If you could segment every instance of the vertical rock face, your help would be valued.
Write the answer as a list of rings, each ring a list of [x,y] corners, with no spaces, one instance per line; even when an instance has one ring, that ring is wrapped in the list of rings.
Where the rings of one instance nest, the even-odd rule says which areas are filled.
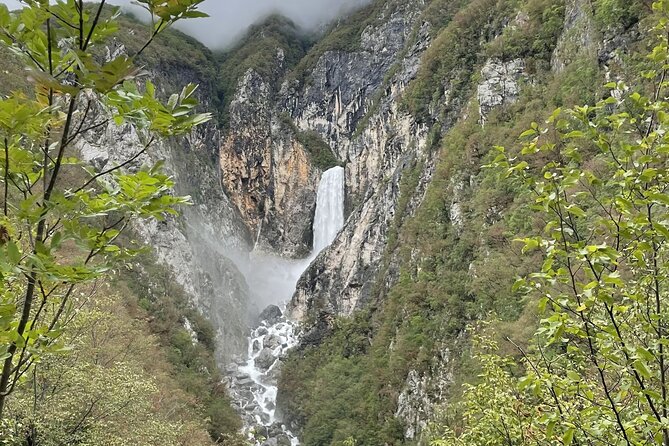
[[[395,412],[395,417],[403,422],[405,428],[404,435],[406,439],[418,439],[422,431],[434,417],[434,410],[437,404],[442,401],[445,396],[445,392],[454,380],[452,356],[448,346],[443,346],[432,360],[428,370],[420,372],[413,370],[409,372],[397,400],[397,408]]]
[[[525,74],[525,67],[522,59],[516,59],[506,62],[496,59],[492,59],[487,61],[481,71],[482,80],[477,89],[477,98],[479,105],[479,112],[482,124],[484,125],[488,114],[495,108],[506,104],[510,104],[516,101],[520,92],[520,87],[519,82]]]
[[[129,168],[136,169],[162,161],[167,174],[174,178],[178,195],[190,195],[193,204],[179,209],[180,215],[161,221],[149,221],[136,223],[133,228],[143,242],[153,247],[158,262],[167,266],[173,275],[173,279],[181,285],[191,298],[193,303],[212,323],[217,332],[218,349],[217,354],[220,362],[226,362],[230,357],[245,352],[248,327],[248,308],[251,298],[244,276],[240,272],[235,262],[243,261],[249,250],[250,236],[235,207],[223,191],[218,163],[219,132],[215,123],[211,122],[197,129],[187,137],[170,139],[152,145],[145,155],[138,158]],[[129,125],[116,126],[111,124],[87,135],[77,144],[83,159],[90,162],[98,169],[105,169],[121,163],[140,151],[143,146],[135,128]],[[175,90],[189,82],[201,83],[202,90],[199,98],[202,110],[214,107],[208,101],[212,93],[206,89],[206,84],[189,72],[180,70],[173,64],[168,72],[154,71],[152,76],[165,91]]]
[[[594,55],[597,45],[597,37],[592,15],[592,5],[586,0],[566,0],[566,12],[563,32],[559,39],[551,61],[551,65],[554,71],[559,72],[563,71],[565,66],[577,59],[580,55],[589,54]]]
[[[306,86],[301,90],[286,82],[282,89],[282,99],[299,129],[315,131],[327,141],[340,159],[346,163],[346,191],[350,214],[343,230],[330,248],[322,252],[301,278],[289,309],[293,317],[303,320],[322,311],[334,315],[349,315],[369,298],[379,270],[389,231],[396,217],[402,179],[411,168],[416,169],[421,185],[428,184],[432,162],[426,151],[427,129],[414,121],[412,117],[400,110],[400,96],[404,88],[417,71],[419,59],[429,40],[418,19],[423,6],[422,2],[396,4],[389,1],[374,22],[362,32],[360,50],[356,52],[329,51],[323,54],[316,63]],[[415,39],[409,40],[412,30],[416,32]],[[385,77],[391,67],[395,74]],[[419,185],[417,195],[422,193]]]
[[[288,257],[303,257],[308,254],[311,242],[311,221],[315,207],[316,190],[320,173],[312,164],[304,147],[295,139],[290,131],[278,117],[279,113],[273,106],[274,93],[270,82],[262,78],[256,71],[249,69],[241,79],[229,112],[229,130],[224,138],[220,154],[220,164],[223,175],[223,184],[250,230],[254,235],[257,248],[281,254]]]
[[[223,139],[221,159],[225,187],[250,230],[255,235],[258,248],[294,257],[305,257],[311,249],[311,229],[318,181],[322,172],[295,133],[306,133],[321,138],[346,167],[347,198],[349,211],[360,212],[365,202],[374,203],[383,195],[383,202],[369,206],[347,231],[365,232],[363,225],[380,218],[377,235],[357,233],[353,244],[346,243],[346,250],[357,250],[363,257],[355,260],[347,258],[344,270],[336,276],[350,276],[341,288],[342,296],[350,292],[355,303],[361,294],[357,288],[355,276],[363,277],[365,270],[373,270],[371,263],[378,262],[385,240],[389,217],[397,197],[397,187],[386,180],[397,170],[412,165],[425,140],[426,132],[398,109],[399,94],[417,70],[419,57],[427,46],[428,36],[421,29],[418,18],[424,6],[424,1],[410,2],[389,1],[360,35],[359,49],[355,51],[326,51],[318,57],[305,75],[308,79],[288,75],[277,91],[273,91],[273,82],[250,69],[242,77],[230,106],[229,129]],[[305,309],[298,298],[294,307],[297,316]],[[361,131],[355,132],[364,117],[371,123]],[[283,63],[282,52],[279,48],[276,61],[277,67]],[[408,42],[412,31],[417,31],[416,38]],[[386,76],[392,67],[396,72],[394,76]]]
[[[292,317],[302,321],[322,311],[331,315],[349,315],[369,300],[380,268],[391,228],[413,212],[420,200],[433,172],[433,159],[427,147],[428,128],[418,123],[401,106],[402,93],[419,69],[421,56],[430,43],[429,26],[420,19],[426,2],[389,1],[375,9],[361,32],[357,50],[326,50],[314,58],[305,72],[287,75],[282,83],[275,83],[271,77],[250,69],[240,78],[229,108],[229,128],[223,137],[220,158],[224,186],[254,238],[256,248],[295,257],[306,256],[311,247],[311,229],[318,183],[321,173],[308,149],[302,143],[299,134],[310,134],[324,141],[345,167],[347,211],[347,223],[329,249],[323,251],[304,274],[289,307]],[[401,185],[410,175],[415,183],[399,210]],[[279,48],[275,64],[283,64],[282,52]],[[396,276],[390,273],[384,285],[389,286]]]

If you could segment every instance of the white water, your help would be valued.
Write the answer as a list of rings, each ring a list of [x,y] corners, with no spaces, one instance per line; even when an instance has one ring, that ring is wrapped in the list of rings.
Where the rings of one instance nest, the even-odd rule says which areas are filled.
[[[319,186],[317,196],[317,205],[313,227],[313,255],[317,255],[320,251],[330,245],[334,240],[339,231],[344,226],[344,185],[345,179],[344,172],[344,168],[339,166],[330,169],[323,174]]]
[[[250,335],[247,356],[244,361],[228,370],[231,395],[238,405],[246,426],[249,437],[258,445],[273,444],[277,443],[262,443],[253,437],[254,431],[262,437],[289,440],[291,445],[298,445],[299,441],[285,426],[281,425],[276,415],[277,377],[282,363],[281,358],[298,343],[297,326],[283,315],[275,320],[264,320]],[[298,279],[312,260],[325,248],[331,244],[344,224],[344,195],[345,183],[344,168],[336,167],[323,173],[318,189],[317,204],[313,227],[314,238],[311,255],[306,260],[292,261],[275,257],[258,255],[255,260],[256,272],[252,275],[259,279],[250,284],[265,306],[269,303],[279,304],[284,311],[286,301],[291,297]]]

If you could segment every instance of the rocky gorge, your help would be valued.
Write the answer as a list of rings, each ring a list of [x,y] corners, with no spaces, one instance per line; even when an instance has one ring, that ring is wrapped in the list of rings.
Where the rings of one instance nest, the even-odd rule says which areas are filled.
[[[522,127],[542,118],[551,107],[594,96],[603,77],[625,79],[643,13],[630,10],[627,24],[601,17],[602,2],[548,0],[455,2],[440,0],[376,0],[315,36],[305,36],[286,19],[273,17],[251,30],[247,38],[222,56],[205,51],[207,72],[173,55],[171,60],[145,61],[159,86],[196,81],[202,109],[216,112],[219,118],[186,138],[164,142],[147,157],[163,161],[180,194],[191,195],[193,204],[176,217],[133,228],[141,239],[153,247],[157,263],[165,265],[199,311],[214,325],[219,367],[224,370],[233,405],[254,440],[263,445],[415,444],[456,395],[455,385],[470,380],[467,326],[495,312],[505,324],[500,330],[521,330],[524,305],[510,294],[510,283],[527,265],[508,261],[513,235],[525,223],[515,216],[515,196],[480,166],[489,158],[493,144],[513,142]],[[109,125],[88,136],[78,147],[85,159],[100,170],[137,151],[140,143],[132,128]]]

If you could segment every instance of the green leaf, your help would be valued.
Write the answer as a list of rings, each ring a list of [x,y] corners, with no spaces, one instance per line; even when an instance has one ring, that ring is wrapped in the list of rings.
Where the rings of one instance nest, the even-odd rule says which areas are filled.
[[[568,428],[565,432],[562,439],[562,442],[564,446],[568,446],[572,443],[574,436],[575,432],[575,428]]]
[[[520,138],[524,138],[537,135],[537,130],[536,130],[532,128],[523,132],[519,137]]]
[[[567,371],[567,377],[571,380],[575,382],[580,382],[582,378],[581,377],[579,374],[572,370],[568,370],[570,371]]]
[[[632,363],[632,367],[639,373],[639,375],[645,379],[649,379],[651,378],[651,374],[646,365],[642,360],[637,360]]]
[[[6,246],[7,246],[7,253],[9,261],[14,264],[18,264],[20,262],[21,258],[21,254],[18,247],[15,242],[11,241],[9,241]]]

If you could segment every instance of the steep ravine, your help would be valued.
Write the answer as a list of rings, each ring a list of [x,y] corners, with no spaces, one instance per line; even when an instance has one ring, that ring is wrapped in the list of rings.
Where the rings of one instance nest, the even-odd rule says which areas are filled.
[[[222,156],[222,166],[242,164],[246,172],[235,183],[235,200],[252,206],[244,221],[258,231],[258,246],[271,247],[277,236],[285,243],[270,248],[291,256],[299,252],[309,230],[303,216],[314,201],[315,185],[304,173],[319,171],[301,137],[308,133],[327,145],[346,170],[346,219],[342,231],[303,273],[287,309],[289,316],[302,323],[303,331],[279,381],[279,405],[292,429],[303,431],[305,445],[340,444],[350,437],[364,444],[399,444],[416,439],[453,395],[458,381],[470,379],[470,371],[459,369],[467,359],[467,326],[493,312],[519,332],[528,328],[514,325],[524,308],[510,292],[510,282],[525,266],[505,263],[514,233],[520,225],[510,210],[516,197],[482,169],[494,144],[515,144],[515,138],[534,120],[541,120],[554,107],[590,98],[601,81],[601,71],[619,70],[637,33],[632,26],[623,33],[616,24],[595,23],[602,14],[580,1],[553,0],[449,2],[437,1],[378,1],[332,29],[279,82],[251,66],[240,79],[230,110],[232,123],[252,122],[251,126],[232,126]],[[264,190],[262,203],[245,197]],[[296,211],[291,196],[305,204]],[[310,164],[296,170],[296,158]]]
[[[276,413],[277,383],[282,365],[282,360],[290,349],[294,348],[299,342],[299,329],[297,323],[285,315],[285,303],[294,289],[299,275],[320,252],[329,246],[343,226],[344,208],[344,170],[340,167],[334,167],[323,173],[319,183],[313,228],[314,238],[311,254],[308,258],[297,261],[275,259],[276,268],[264,272],[285,278],[285,283],[276,283],[271,296],[275,300],[258,317],[248,339],[248,353],[226,368],[228,386],[236,408],[244,421],[249,437],[261,446],[286,446],[299,444],[299,440],[283,423]]]
[[[238,76],[225,76],[224,94],[190,67],[169,66],[175,79],[201,82],[200,98],[204,109],[223,111],[222,123],[211,123],[186,139],[162,143],[151,157],[164,160],[181,193],[193,196],[193,204],[178,218],[135,228],[191,296],[194,304],[216,327],[220,364],[225,368],[235,407],[249,431],[268,439],[267,446],[296,444],[296,437],[313,446],[339,444],[353,438],[360,444],[400,444],[416,440],[470,371],[459,370],[468,356],[466,326],[494,312],[513,328],[523,309],[505,285],[524,266],[507,264],[511,236],[523,226],[512,212],[515,196],[480,169],[496,143],[513,144],[522,127],[542,118],[545,111],[593,91],[602,71],[613,77],[624,63],[626,45],[636,37],[633,25],[614,39],[615,26],[606,31],[580,0],[544,0],[451,2],[447,0],[378,0],[332,26],[308,49],[289,26],[265,33],[261,26],[225,58],[243,68]],[[101,168],[137,151],[138,141],[131,128],[109,126],[79,146],[86,158]],[[151,74],[168,85],[171,74],[157,69]]]

